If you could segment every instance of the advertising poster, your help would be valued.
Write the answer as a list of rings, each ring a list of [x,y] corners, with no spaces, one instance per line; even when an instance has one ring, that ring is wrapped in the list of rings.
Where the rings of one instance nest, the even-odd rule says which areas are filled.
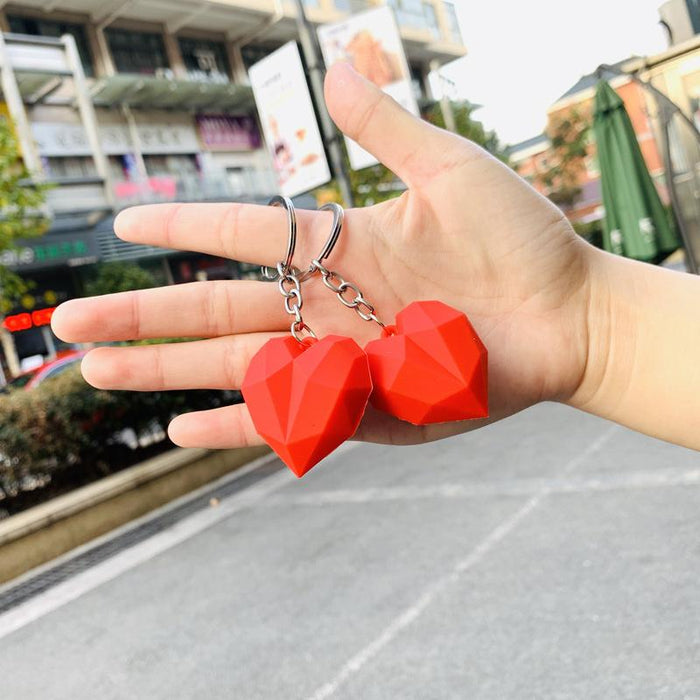
[[[347,61],[363,76],[374,83],[409,111],[417,115],[419,111],[412,89],[410,75],[398,28],[391,7],[383,6],[353,16],[340,22],[321,26],[317,32],[327,69],[338,61]],[[346,144],[351,165],[355,171],[376,164],[377,160],[353,141],[346,138]]]
[[[324,184],[330,180],[330,173],[303,68],[296,43],[291,41],[249,68],[249,77],[267,146],[271,154],[282,194],[292,197]]]

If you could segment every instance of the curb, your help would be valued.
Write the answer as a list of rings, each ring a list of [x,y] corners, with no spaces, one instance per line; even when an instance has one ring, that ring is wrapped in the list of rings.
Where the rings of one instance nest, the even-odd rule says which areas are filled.
[[[236,469],[269,452],[266,446],[219,451],[177,448],[11,517],[0,522],[0,583],[8,581],[68,551],[139,517]]]

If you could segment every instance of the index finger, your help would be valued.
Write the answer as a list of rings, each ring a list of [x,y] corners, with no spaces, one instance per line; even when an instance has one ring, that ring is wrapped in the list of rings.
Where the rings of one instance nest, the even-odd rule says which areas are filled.
[[[120,212],[114,222],[115,233],[124,240],[134,243],[180,250],[194,251],[262,265],[274,265],[284,258],[288,236],[287,216],[283,208],[259,205],[235,203],[169,203],[136,206]],[[318,254],[330,230],[332,213],[297,209],[298,236],[294,264],[304,267]]]

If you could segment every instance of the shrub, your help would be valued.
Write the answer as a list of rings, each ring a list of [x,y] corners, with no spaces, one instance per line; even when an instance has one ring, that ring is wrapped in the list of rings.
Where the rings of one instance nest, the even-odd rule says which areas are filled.
[[[125,392],[96,390],[85,383],[77,367],[29,391],[17,390],[0,397],[0,499],[0,507],[9,512],[14,512],[45,498],[96,479],[134,463],[154,452],[154,448],[133,448],[125,444],[120,432],[129,427],[139,436],[156,428],[164,430],[173,416],[182,412],[212,408],[240,400],[239,392],[199,391],[152,392]],[[164,440],[155,450],[167,449],[172,444]]]

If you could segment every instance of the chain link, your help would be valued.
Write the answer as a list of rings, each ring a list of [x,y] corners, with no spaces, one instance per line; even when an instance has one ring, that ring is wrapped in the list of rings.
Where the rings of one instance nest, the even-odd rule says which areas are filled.
[[[311,265],[311,269],[318,271],[322,276],[323,284],[329,289],[334,292],[343,305],[347,307],[355,310],[359,317],[366,321],[374,321],[384,329],[385,325],[376,315],[374,306],[368,301],[364,297],[359,287],[353,283],[345,280],[341,275],[334,271],[329,270],[318,260],[314,260]],[[355,295],[351,298],[348,297],[347,290]],[[338,282],[336,285],[334,281]]]
[[[300,282],[294,269],[284,271],[278,267],[279,276],[278,281],[278,287],[281,294],[284,298],[285,311],[294,318],[290,326],[290,330],[292,335],[298,342],[303,343],[308,338],[317,339],[315,333],[304,323],[301,313],[301,309],[303,305],[303,301]]]

